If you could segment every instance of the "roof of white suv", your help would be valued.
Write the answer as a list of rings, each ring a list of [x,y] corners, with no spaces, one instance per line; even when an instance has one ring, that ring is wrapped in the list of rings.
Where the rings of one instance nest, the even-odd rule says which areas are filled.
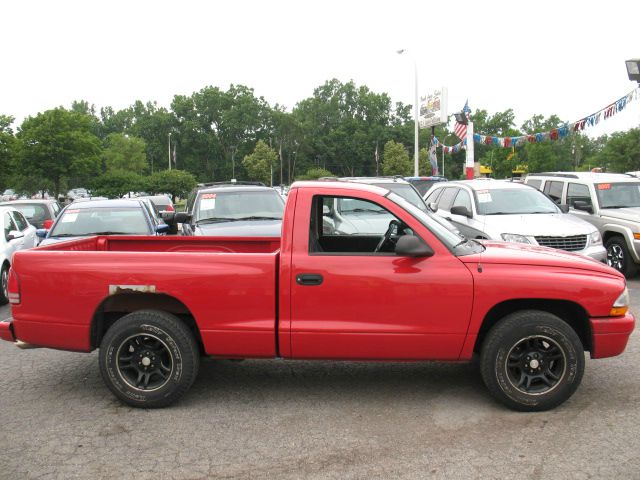
[[[605,173],[583,172],[544,172],[542,173],[537,173],[529,174],[526,178],[549,177],[554,177],[570,179],[576,179],[594,183],[624,182],[626,181],[637,182],[638,178],[628,174],[616,173]]]
[[[464,185],[476,191],[485,190],[494,190],[501,189],[499,190],[514,189],[528,189],[533,187],[521,183],[513,182],[507,182],[490,179],[477,179],[475,180],[462,180],[458,181],[442,182],[435,185],[431,188],[445,188],[460,185]]]

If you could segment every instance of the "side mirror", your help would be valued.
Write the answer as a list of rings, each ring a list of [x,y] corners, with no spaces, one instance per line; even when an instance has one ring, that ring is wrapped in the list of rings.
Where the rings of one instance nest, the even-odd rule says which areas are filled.
[[[48,233],[49,229],[41,228],[43,229],[37,229],[36,232],[36,236],[40,238],[46,238],[46,237]]]
[[[9,232],[9,233],[7,236],[7,241],[10,241],[16,239],[22,238],[24,237],[24,233],[20,232],[22,231],[13,230]]]
[[[589,213],[593,213],[593,209],[592,205],[590,205],[586,202],[577,200],[573,203],[574,209],[584,211]]]
[[[175,223],[175,219],[176,213],[172,211],[161,211],[160,215],[164,222],[168,224],[173,224]]]
[[[157,233],[166,233],[169,231],[170,227],[168,224],[158,224],[155,229]]]
[[[562,213],[568,213],[570,208],[568,204],[562,204],[558,205]]]
[[[466,207],[462,206],[455,206],[450,209],[451,214],[464,216],[470,218],[472,217],[472,214]]]
[[[433,249],[418,237],[413,235],[404,235],[399,237],[395,247],[395,252],[397,256],[420,257],[430,257],[434,255]]]
[[[185,212],[179,212],[175,214],[174,218],[174,222],[177,223],[189,223],[191,219],[191,215]]]
[[[50,219],[46,219],[48,220],[44,220],[43,225],[43,229],[46,230],[50,230],[54,222],[54,220]],[[45,234],[46,236],[46,233]]]
[[[432,202],[427,205],[430,210],[434,213],[437,212],[438,208],[438,204],[436,202]]]
[[[323,205],[323,216],[330,216],[331,212],[329,207],[327,205]]]

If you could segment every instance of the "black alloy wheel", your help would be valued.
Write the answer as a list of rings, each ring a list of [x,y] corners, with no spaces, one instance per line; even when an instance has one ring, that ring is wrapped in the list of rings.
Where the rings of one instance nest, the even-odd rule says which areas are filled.
[[[0,291],[0,305],[5,305],[9,302],[8,293],[8,285],[9,269],[9,265],[5,263],[2,267],[0,274],[0,284],[1,282]]]
[[[605,244],[607,253],[606,261],[609,266],[617,270],[628,278],[633,277],[637,272],[637,268],[630,254],[625,241],[622,237],[616,235],[610,238]]]

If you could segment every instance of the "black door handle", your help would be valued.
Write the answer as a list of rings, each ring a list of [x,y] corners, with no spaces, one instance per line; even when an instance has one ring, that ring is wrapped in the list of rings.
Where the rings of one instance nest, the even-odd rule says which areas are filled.
[[[317,286],[322,284],[323,280],[322,275],[318,274],[300,274],[296,276],[296,281],[299,285],[308,286]]]

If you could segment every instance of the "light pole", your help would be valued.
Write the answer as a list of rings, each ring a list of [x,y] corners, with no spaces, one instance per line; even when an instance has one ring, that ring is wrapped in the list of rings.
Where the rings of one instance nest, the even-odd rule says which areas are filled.
[[[414,127],[415,131],[414,140],[414,176],[419,176],[419,115],[418,92],[418,78],[417,63],[415,58],[411,54],[414,64],[414,78],[415,82],[414,103]],[[401,49],[396,52],[400,55],[407,52],[407,49]]]
[[[231,145],[232,161],[232,179],[235,179],[235,154],[237,146],[233,145],[232,147]]]
[[[171,169],[171,132],[169,132],[168,137],[168,156],[169,164],[168,162],[169,168],[170,171]]]

